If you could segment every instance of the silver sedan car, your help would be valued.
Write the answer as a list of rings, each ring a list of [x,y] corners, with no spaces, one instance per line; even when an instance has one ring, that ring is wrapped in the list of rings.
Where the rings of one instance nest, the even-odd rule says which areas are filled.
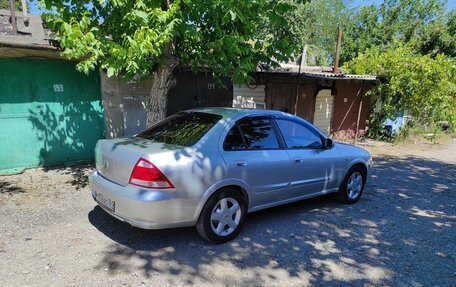
[[[221,243],[231,240],[240,232],[247,213],[333,192],[340,201],[349,204],[359,200],[370,172],[371,156],[367,151],[354,146],[334,142],[318,129],[301,118],[278,111],[223,108],[204,108],[184,111],[173,115],[131,138],[100,140],[96,147],[96,169],[89,177],[93,198],[110,215],[139,228],[154,229],[189,226],[195,226],[200,235],[210,241]]]

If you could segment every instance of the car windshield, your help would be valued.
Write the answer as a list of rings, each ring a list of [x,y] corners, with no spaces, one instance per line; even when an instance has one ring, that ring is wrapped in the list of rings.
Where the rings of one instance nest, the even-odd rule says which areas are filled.
[[[192,146],[198,142],[223,116],[213,114],[197,112],[180,112],[174,115],[136,135],[136,137],[152,140],[152,141],[170,144],[182,146]]]

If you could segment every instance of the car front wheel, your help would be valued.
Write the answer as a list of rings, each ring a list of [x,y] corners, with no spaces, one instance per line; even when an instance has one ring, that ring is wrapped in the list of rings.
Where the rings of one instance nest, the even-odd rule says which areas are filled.
[[[247,209],[245,201],[242,195],[235,190],[227,188],[219,191],[212,195],[206,203],[203,209],[196,225],[197,232],[204,238],[215,243],[224,243],[236,237],[239,233],[243,224]]]
[[[348,171],[346,176],[340,186],[337,195],[338,200],[342,202],[347,204],[351,204],[357,202],[360,198],[364,190],[365,185],[366,181],[366,176],[364,170],[358,166],[354,166]]]

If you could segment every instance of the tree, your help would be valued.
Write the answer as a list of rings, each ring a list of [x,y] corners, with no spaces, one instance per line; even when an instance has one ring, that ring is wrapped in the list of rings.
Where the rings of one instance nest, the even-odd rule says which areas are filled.
[[[435,57],[438,54],[443,54],[455,58],[456,56],[456,10],[452,10],[442,17],[431,23],[423,28],[418,35],[412,42],[412,44],[415,50],[424,55],[429,54]]]
[[[426,27],[443,16],[445,12],[445,3],[438,0],[385,0],[379,5],[374,5],[362,6],[355,14],[352,20],[348,26],[344,35],[345,38],[341,55],[341,63],[345,62],[355,58],[361,53],[372,47],[379,47],[385,50],[397,47],[397,43],[408,43],[415,39],[422,31]]]
[[[302,5],[297,5],[296,13],[300,16],[293,16],[300,26],[302,46],[307,44],[308,64],[313,65],[330,65],[334,63],[334,57],[338,29],[341,28],[343,32],[340,64],[355,58],[361,53],[372,47],[380,47],[384,49],[395,48],[397,43],[417,42],[416,50],[427,54],[428,49],[449,52],[452,48],[448,30],[452,23],[450,20],[446,22],[441,19],[445,19],[445,2],[434,0],[385,0],[380,4],[363,5],[356,8],[348,8],[347,1],[339,0],[313,0]],[[422,46],[417,44],[421,39],[425,42]],[[435,29],[431,26],[438,26],[440,30]],[[439,41],[435,43],[437,37]]]
[[[350,23],[353,15],[352,11],[346,6],[342,0],[314,0],[298,7],[300,15],[298,19],[302,20],[301,29],[303,40],[303,45],[307,43],[308,47],[308,65],[329,65],[333,64],[338,31],[339,27],[344,31]]]
[[[179,65],[188,66],[195,70],[199,68],[209,68],[217,78],[230,77],[235,83],[244,83],[259,63],[268,63],[273,65],[280,61],[288,61],[294,52],[298,50],[299,42],[295,42],[296,32],[292,27],[293,23],[287,14],[294,9],[295,1],[275,0],[228,1],[220,0],[167,0],[163,1],[155,0],[114,0],[110,1],[74,0],[67,1],[53,0],[41,0],[44,7],[50,12],[47,17],[48,24],[55,33],[66,57],[80,61],[76,67],[81,71],[87,72],[99,66],[107,71],[107,76],[120,75],[128,77],[153,75],[153,79],[148,108],[148,126],[164,118],[166,114],[167,96],[174,69]]]
[[[409,46],[402,46],[398,44],[398,48],[391,49],[383,52],[378,48],[371,48],[353,60],[347,63],[346,67],[350,72],[362,74],[376,74],[383,80],[368,92],[374,102],[380,102],[382,106],[379,112],[371,112],[370,131],[370,136],[375,136],[383,129],[383,125],[386,119],[394,119],[402,112],[408,109],[414,122],[424,126],[441,121],[450,121],[454,130],[456,126],[456,77],[456,60],[440,54],[434,58],[429,55],[420,55],[416,53]]]

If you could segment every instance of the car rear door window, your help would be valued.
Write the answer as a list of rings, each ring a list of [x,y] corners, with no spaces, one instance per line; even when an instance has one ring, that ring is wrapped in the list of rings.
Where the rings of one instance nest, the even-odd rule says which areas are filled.
[[[291,149],[312,148],[322,148],[322,141],[319,135],[315,133],[308,128],[301,124],[296,122],[282,119],[276,119],[276,122],[284,138],[287,148]]]
[[[279,145],[270,119],[267,117],[253,117],[240,120],[236,124],[228,133],[224,143],[224,150],[248,150],[271,149],[278,149]]]
[[[148,139],[157,142],[183,146],[191,146],[195,144],[222,118],[222,116],[213,114],[198,112],[180,112],[168,118],[135,136],[138,137]]]
[[[228,133],[224,142],[224,150],[237,150],[246,149],[244,140],[239,128],[240,127],[236,124]]]

